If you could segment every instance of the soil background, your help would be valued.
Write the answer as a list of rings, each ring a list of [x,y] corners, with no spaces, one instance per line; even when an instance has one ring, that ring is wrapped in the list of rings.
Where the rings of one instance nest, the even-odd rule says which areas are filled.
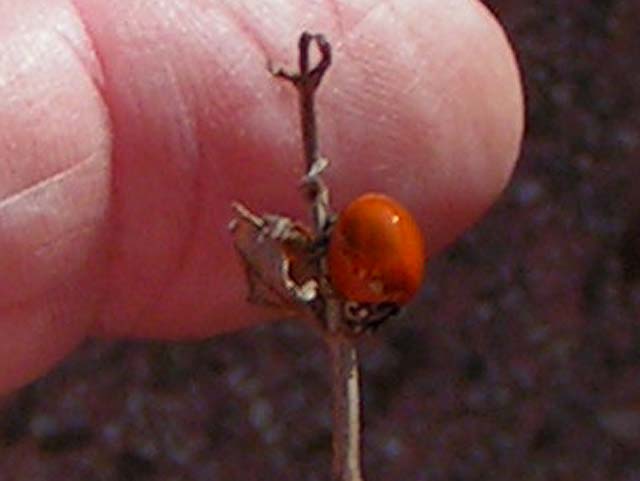
[[[505,25],[522,67],[527,99],[527,133],[516,174],[505,195],[485,219],[430,265],[429,282],[418,305],[403,320],[390,324],[363,346],[366,472],[369,480],[472,480],[640,481],[640,188],[634,186],[640,174],[640,3],[636,0],[492,0],[487,3]],[[325,352],[320,341],[302,326],[280,323],[193,344],[131,343],[88,343],[51,374],[16,394],[0,414],[0,481],[257,480],[327,480],[330,460],[330,414]]]

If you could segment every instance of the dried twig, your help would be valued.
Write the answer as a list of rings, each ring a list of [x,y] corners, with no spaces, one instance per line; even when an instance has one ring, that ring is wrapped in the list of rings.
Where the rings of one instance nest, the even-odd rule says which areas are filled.
[[[335,481],[362,481],[361,468],[361,432],[359,371],[357,351],[353,340],[343,335],[341,327],[342,311],[342,303],[336,298],[327,280],[324,259],[320,258],[319,270],[321,274],[320,295],[324,303],[323,307],[318,314],[321,322],[326,328],[326,338],[331,362],[333,397],[333,477]],[[307,170],[305,181],[312,208],[315,230],[318,237],[326,236],[332,215],[330,211],[328,190],[319,175],[328,164],[327,160],[320,156],[314,103],[315,93],[323,77],[331,62],[331,47],[323,35],[314,35],[304,32],[299,41],[299,71],[293,74],[280,69],[273,72],[276,76],[292,82],[299,92],[301,125],[304,154]],[[311,67],[309,63],[310,49],[313,41],[316,45],[322,57],[316,66]]]
[[[301,125],[306,174],[303,179],[305,193],[310,204],[313,221],[313,233],[292,219],[277,215],[256,215],[238,202],[233,206],[237,216],[229,226],[234,234],[234,243],[244,264],[250,290],[249,298],[251,302],[282,307],[285,311],[312,318],[321,331],[327,343],[330,356],[333,388],[333,448],[334,452],[333,481],[362,481],[361,468],[361,436],[358,361],[354,339],[369,327],[376,325],[391,312],[386,304],[364,307],[356,303],[354,309],[347,309],[349,303],[336,295],[329,281],[326,262],[326,251],[334,217],[329,204],[329,190],[320,176],[329,163],[319,152],[315,108],[315,94],[331,62],[331,46],[322,35],[305,33],[299,39],[299,70],[293,73],[281,69],[271,70],[273,75],[295,85],[299,95]],[[310,56],[313,45],[319,50],[320,58],[316,65],[311,65]]]
[[[307,172],[304,179],[311,204],[316,235],[320,236],[325,235],[329,220],[329,197],[328,190],[319,176],[329,163],[319,155],[317,128],[315,112],[315,93],[323,77],[331,63],[331,47],[327,40],[320,34],[313,35],[305,32],[301,36],[299,42],[299,71],[294,74],[283,69],[272,70],[273,74],[277,77],[291,82],[297,88],[299,95],[302,137],[305,163]],[[312,68],[309,63],[310,51],[312,41],[316,44],[321,55],[319,63]]]
[[[332,469],[334,481],[362,481],[361,466],[361,433],[359,364],[357,351],[352,341],[337,337],[328,339],[332,369],[333,409],[333,445],[334,455]]]

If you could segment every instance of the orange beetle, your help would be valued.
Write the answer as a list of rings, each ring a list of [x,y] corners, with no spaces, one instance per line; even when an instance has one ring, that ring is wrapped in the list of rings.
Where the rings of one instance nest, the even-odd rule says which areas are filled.
[[[369,193],[357,198],[341,212],[331,232],[327,257],[329,276],[334,289],[347,300],[363,303],[375,303],[390,302],[403,305],[415,295],[423,279],[426,256],[424,239],[420,230],[410,213],[396,201],[383,194]]]

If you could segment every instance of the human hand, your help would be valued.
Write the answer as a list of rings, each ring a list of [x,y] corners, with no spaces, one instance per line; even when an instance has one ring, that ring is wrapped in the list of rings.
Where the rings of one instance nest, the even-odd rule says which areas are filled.
[[[0,236],[0,392],[7,392],[43,373],[87,336],[173,338],[200,338],[275,318],[275,314],[245,303],[246,284],[227,229],[231,201],[240,200],[260,212],[273,211],[305,219],[305,205],[297,186],[303,173],[296,96],[291,87],[270,77],[265,62],[295,66],[297,37],[304,29],[324,33],[334,46],[334,64],[317,96],[321,151],[332,162],[325,176],[337,208],[364,191],[383,191],[402,201],[420,222],[432,253],[441,249],[482,214],[506,185],[519,149],[523,120],[522,96],[515,62],[501,29],[481,4],[471,0],[310,2],[299,1],[238,2],[63,0],[0,2]]]

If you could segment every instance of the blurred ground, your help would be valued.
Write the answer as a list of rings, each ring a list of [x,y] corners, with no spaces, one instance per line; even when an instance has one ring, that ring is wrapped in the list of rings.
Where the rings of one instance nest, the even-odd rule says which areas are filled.
[[[506,195],[485,220],[430,266],[430,281],[419,307],[405,320],[388,326],[362,349],[365,362],[366,473],[371,481],[382,480],[601,480],[640,481],[640,225],[640,189],[633,186],[640,172],[640,59],[637,0],[571,0],[557,1],[493,0],[488,4],[505,24],[521,62],[528,98],[528,132],[517,174]],[[329,464],[329,395],[322,344],[303,328],[295,325],[273,325],[195,345],[131,344],[88,344],[51,375],[18,394],[0,417],[0,481],[185,480],[327,480]]]

